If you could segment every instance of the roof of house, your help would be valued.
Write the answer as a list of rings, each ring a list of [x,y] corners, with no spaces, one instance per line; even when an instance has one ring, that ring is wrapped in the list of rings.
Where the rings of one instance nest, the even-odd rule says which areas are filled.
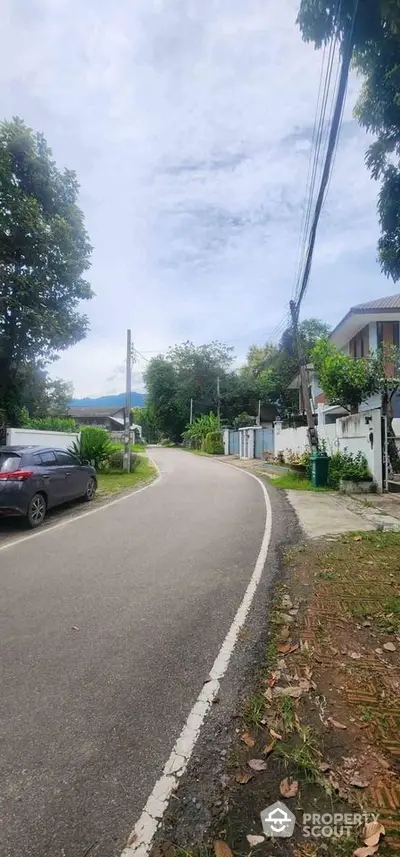
[[[104,407],[106,406],[98,407],[83,407],[73,406],[68,409],[68,415],[72,417],[86,417],[90,418],[112,416],[116,414],[121,412],[122,409],[120,405],[119,407],[112,406]]]
[[[372,310],[382,310],[391,309],[396,310],[400,309],[400,294],[395,294],[375,300],[361,303],[350,308],[350,312],[362,312]]]
[[[382,315],[389,315],[388,321],[392,315],[400,316],[400,294],[396,294],[370,301],[361,303],[350,308],[346,314],[328,336],[339,348],[344,346],[363,326],[382,317]]]

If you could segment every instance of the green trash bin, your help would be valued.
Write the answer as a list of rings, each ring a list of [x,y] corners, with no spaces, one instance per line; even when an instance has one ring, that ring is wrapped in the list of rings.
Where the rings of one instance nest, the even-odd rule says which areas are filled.
[[[313,487],[326,487],[328,480],[328,467],[329,459],[326,453],[321,452],[314,450],[311,457],[311,479]]]

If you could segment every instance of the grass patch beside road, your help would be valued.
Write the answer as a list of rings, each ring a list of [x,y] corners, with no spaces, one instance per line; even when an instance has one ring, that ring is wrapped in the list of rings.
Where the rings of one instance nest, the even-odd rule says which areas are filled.
[[[234,855],[246,853],[246,834],[261,834],[257,809],[274,802],[279,796],[285,776],[293,777],[298,791],[287,803],[294,812],[360,812],[377,813],[386,830],[386,836],[380,844],[379,855],[386,855],[400,847],[400,779],[398,767],[400,736],[398,716],[400,629],[400,533],[366,532],[323,539],[293,549],[286,554],[286,584],[277,590],[271,611],[269,639],[257,686],[244,704],[237,745],[240,753],[231,765],[227,787],[230,806],[222,824]],[[299,830],[290,842],[266,843],[270,855],[326,857],[350,856],[357,845],[362,846],[362,829],[357,827],[349,838],[304,841]],[[249,758],[261,758],[265,763],[265,771],[248,781]]]
[[[289,471],[280,476],[274,477],[271,475],[272,484],[276,487],[288,490],[311,491],[327,491],[333,489],[319,487],[317,488],[313,486],[310,480],[299,474]],[[270,475],[266,470],[266,476]]]
[[[118,471],[114,472],[106,472],[98,474],[98,488],[96,496],[101,499],[105,498],[109,496],[131,490],[138,484],[150,482],[155,478],[157,473],[156,469],[147,457],[143,456],[136,470],[132,473]]]
[[[233,721],[231,747],[221,781],[222,787],[211,810],[210,829],[196,846],[191,838],[174,848],[174,829],[167,831],[171,852],[156,847],[152,857],[200,857],[213,849],[213,841],[223,839],[231,850],[219,852],[225,857],[251,855],[262,857],[353,857],[354,848],[363,847],[363,823],[356,820],[363,812],[377,815],[387,834],[381,838],[376,857],[388,857],[400,849],[400,774],[398,764],[400,753],[399,707],[400,596],[400,533],[367,531],[325,538],[295,547],[286,553],[284,582],[276,587],[269,614],[269,632],[265,653],[254,685]],[[298,817],[293,838],[262,839],[251,849],[248,837],[262,837],[260,811],[280,798]],[[302,813],[350,814],[351,826],[337,836],[302,834]],[[364,849],[365,857],[374,849]]]
[[[145,453],[146,451],[146,444],[134,443],[132,444],[131,445],[131,450],[132,452],[141,453]],[[125,447],[124,443],[120,442],[113,442],[115,449],[124,449]]]

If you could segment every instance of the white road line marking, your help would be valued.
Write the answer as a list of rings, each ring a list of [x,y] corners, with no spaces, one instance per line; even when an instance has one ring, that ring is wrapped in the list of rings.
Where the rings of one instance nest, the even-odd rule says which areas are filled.
[[[270,499],[264,484],[258,477],[247,471],[239,470],[258,482],[262,489],[266,508],[266,516],[264,533],[256,564],[242,601],[210,672],[208,681],[204,684],[160,777],[149,797],[140,817],[128,839],[132,844],[125,847],[120,857],[146,857],[150,850],[153,838],[162,820],[170,799],[187,767],[205,718],[219,690],[221,680],[225,674],[240,631],[244,624],[262,575],[267,556],[272,531],[272,512]]]
[[[161,477],[161,473],[154,459],[148,456],[149,461],[153,464],[157,472],[157,476],[150,483],[127,494],[110,501],[96,508],[87,511],[79,515],[71,515],[71,517],[64,519],[57,524],[46,526],[42,529],[0,545],[0,551],[6,550],[32,539],[40,537],[53,532],[58,529],[68,526],[69,524],[78,522],[87,517],[103,511],[116,504],[131,498],[152,487],[160,481]]]

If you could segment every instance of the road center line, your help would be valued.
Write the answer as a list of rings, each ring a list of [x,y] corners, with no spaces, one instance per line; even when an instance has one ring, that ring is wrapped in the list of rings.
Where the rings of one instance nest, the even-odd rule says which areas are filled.
[[[240,631],[243,626],[250,608],[264,569],[271,537],[272,523],[272,511],[269,495],[263,482],[254,474],[241,470],[240,472],[256,480],[262,488],[266,510],[264,533],[260,549],[252,575],[241,603],[209,674],[209,679],[205,682],[167,761],[162,774],[156,783],[120,857],[147,857],[151,848],[153,838],[168,806],[171,795],[177,789],[180,779],[185,772],[207,714],[220,688],[220,682],[225,674]]]

